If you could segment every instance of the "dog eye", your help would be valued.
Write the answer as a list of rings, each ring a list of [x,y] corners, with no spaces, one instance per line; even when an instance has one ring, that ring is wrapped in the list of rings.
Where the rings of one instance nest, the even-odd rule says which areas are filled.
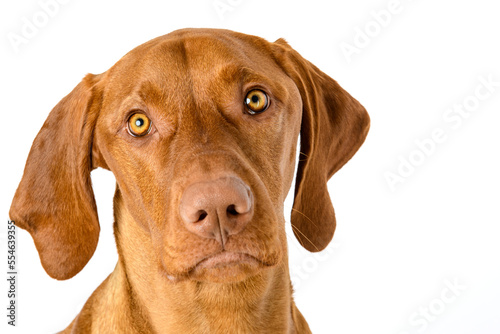
[[[261,90],[255,89],[247,93],[244,103],[247,108],[248,112],[253,115],[264,112],[268,108],[269,104],[269,100],[267,94]]]
[[[139,112],[132,115],[131,115],[128,121],[128,130],[131,135],[135,137],[139,137],[147,135],[150,131],[152,122],[150,120],[145,114]]]

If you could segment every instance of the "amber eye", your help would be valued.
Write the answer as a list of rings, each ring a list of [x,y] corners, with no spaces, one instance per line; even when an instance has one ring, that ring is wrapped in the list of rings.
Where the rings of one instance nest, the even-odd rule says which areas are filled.
[[[150,120],[145,114],[141,113],[135,113],[129,118],[128,123],[128,128],[129,132],[132,136],[139,137],[147,135],[150,131],[151,127],[151,122]]]
[[[261,90],[256,89],[249,91],[246,97],[244,102],[247,109],[250,114],[257,114],[262,112],[267,109],[269,104],[269,100],[267,94]]]

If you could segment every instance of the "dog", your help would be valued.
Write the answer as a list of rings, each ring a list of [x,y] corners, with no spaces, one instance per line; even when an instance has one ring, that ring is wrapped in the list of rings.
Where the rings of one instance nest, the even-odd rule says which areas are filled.
[[[354,155],[365,139],[371,122],[366,110],[331,78],[305,59],[282,38],[272,43],[261,38],[227,30],[209,29],[182,29],[152,40],[132,50],[107,71],[98,75],[88,74],[51,112],[33,143],[24,172],[10,209],[10,218],[32,236],[45,271],[58,281],[68,279],[80,272],[95,252],[100,229],[90,176],[92,170],[99,167],[110,170],[117,180],[114,201],[114,230],[119,259],[115,269],[90,297],[79,314],[62,333],[311,333],[308,324],[295,305],[289,273],[283,204],[295,174],[297,141],[300,133],[300,146],[291,222],[295,236],[305,249],[314,252],[323,250],[332,239],[335,228],[334,210],[327,189],[327,181]]]

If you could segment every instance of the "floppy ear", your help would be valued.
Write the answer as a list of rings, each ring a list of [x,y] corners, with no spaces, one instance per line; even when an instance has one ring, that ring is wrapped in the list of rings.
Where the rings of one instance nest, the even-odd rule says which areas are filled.
[[[92,138],[98,110],[92,107],[94,100],[93,87],[97,80],[97,76],[88,74],[71,93],[61,100],[51,112],[34,141],[27,160],[23,176],[14,197],[10,210],[10,218],[20,227],[27,230],[33,238],[44,268],[51,277],[58,279],[67,279],[77,274],[91,258],[96,248],[100,229],[98,219],[95,201],[91,185],[90,173],[92,168]]]
[[[319,251],[325,248],[332,239],[336,225],[334,211],[327,188],[327,181],[336,172],[350,159],[362,144],[368,132],[370,121],[368,114],[361,104],[340,87],[338,83],[302,57],[285,42],[282,38],[273,43],[274,51],[277,62],[287,74],[295,83],[301,95],[303,106],[299,163],[297,172],[295,190],[295,198],[291,216],[291,220],[294,233],[301,245],[310,251]]]

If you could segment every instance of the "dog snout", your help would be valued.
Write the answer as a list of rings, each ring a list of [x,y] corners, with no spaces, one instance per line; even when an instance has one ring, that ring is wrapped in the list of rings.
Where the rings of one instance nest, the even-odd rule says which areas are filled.
[[[180,215],[187,230],[201,237],[216,240],[223,246],[227,243],[229,236],[238,234],[242,231],[252,218],[254,209],[254,198],[250,187],[243,182],[240,178],[232,177],[224,177],[213,180],[193,183],[186,188],[181,198],[179,209]]]

